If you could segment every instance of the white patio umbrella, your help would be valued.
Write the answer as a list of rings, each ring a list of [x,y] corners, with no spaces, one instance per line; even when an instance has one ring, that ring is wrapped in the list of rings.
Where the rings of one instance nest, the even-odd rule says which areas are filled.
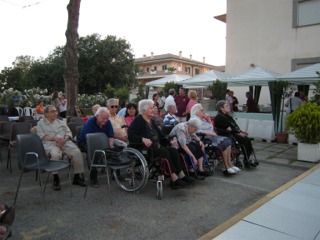
[[[204,87],[205,87],[209,86],[213,84],[213,81],[220,80],[222,81],[223,80],[230,76],[230,75],[227,74],[223,72],[215,70],[211,70],[207,72],[206,73],[197,75],[194,77],[190,78],[186,80],[183,80],[180,84],[187,88]]]
[[[291,72],[277,77],[278,80],[285,80],[291,83],[299,85],[306,85],[315,83],[319,81],[320,79],[319,75],[318,76],[317,72],[319,73],[320,71],[320,63],[317,63]]]
[[[244,72],[227,78],[225,82],[231,85],[236,86],[268,86],[268,82],[273,81],[275,81],[280,74],[269,70],[264,69],[260,67],[255,67]]]
[[[162,78],[146,83],[146,86],[159,87],[164,87],[167,82],[171,82],[178,83],[182,81],[183,80],[190,78],[190,76],[189,75],[173,74],[172,75],[168,75]]]

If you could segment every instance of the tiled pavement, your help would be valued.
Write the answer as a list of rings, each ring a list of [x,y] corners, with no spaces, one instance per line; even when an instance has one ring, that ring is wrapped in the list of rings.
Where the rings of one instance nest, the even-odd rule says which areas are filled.
[[[281,165],[290,165],[294,167],[310,167],[314,165],[311,169],[272,192],[235,216],[203,236],[199,239],[234,240],[253,240],[257,239],[262,240],[270,240],[303,239],[320,240],[320,165],[311,163],[302,162],[296,160],[296,146],[285,144],[280,144],[272,143],[268,144],[255,142],[255,147],[258,157],[264,161]]]

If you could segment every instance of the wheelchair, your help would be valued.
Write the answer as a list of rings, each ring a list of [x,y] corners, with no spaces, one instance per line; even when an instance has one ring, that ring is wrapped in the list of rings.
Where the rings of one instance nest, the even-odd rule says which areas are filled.
[[[127,168],[123,168],[119,169],[118,170],[113,172],[113,175],[116,182],[123,190],[130,192],[135,192],[143,189],[146,185],[148,181],[149,177],[149,170],[147,162],[144,156],[137,150],[133,148],[128,147],[123,149],[122,154],[127,157],[133,161],[134,161],[134,165],[131,166]]]
[[[163,182],[165,178],[170,176],[172,172],[170,166],[169,161],[165,158],[161,158],[154,156],[152,149],[153,148],[146,148],[143,144],[139,143],[137,144],[129,144],[129,148],[135,150],[136,152],[134,153],[139,153],[140,157],[144,158],[147,164],[147,168],[144,168],[149,172],[144,174],[146,176],[145,181],[145,185],[148,181],[151,182],[155,182],[156,184],[156,196],[160,201],[163,197]],[[141,171],[143,169],[138,168],[137,171]],[[140,175],[143,175],[143,172],[141,172]]]
[[[86,135],[87,143],[87,157],[89,172],[91,172],[92,168],[101,168],[101,172],[107,171],[107,175],[109,188],[110,191],[109,170],[110,169],[117,184],[124,190],[128,192],[135,192],[140,190],[144,188],[146,184],[149,177],[149,172],[147,163],[144,157],[138,150],[131,148],[121,148],[119,152],[115,152],[107,146],[107,136],[103,133],[89,133]],[[117,163],[117,161],[120,157],[126,159],[127,163],[123,164]],[[116,155],[113,159],[112,155],[112,151]],[[86,197],[86,190],[85,195]]]
[[[239,143],[233,135],[230,135],[229,138],[231,139],[232,145],[232,160],[235,166],[236,166],[241,169],[245,167],[250,168],[250,164],[249,163],[244,161],[244,159],[249,159],[246,149],[244,145]],[[254,161],[258,161],[257,160],[254,149],[252,151],[252,155],[254,159]],[[240,159],[240,158],[242,154],[242,159]]]

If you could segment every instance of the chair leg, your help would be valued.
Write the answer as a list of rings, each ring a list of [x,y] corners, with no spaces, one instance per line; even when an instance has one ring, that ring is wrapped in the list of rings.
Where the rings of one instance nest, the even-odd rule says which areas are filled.
[[[11,149],[12,148],[8,147],[8,151],[7,162],[7,169],[8,169],[10,165],[10,173],[12,173],[11,157]]]
[[[106,166],[107,180],[109,192],[110,205],[112,205],[111,189],[110,182],[109,171],[107,167]]]
[[[89,169],[89,173],[88,182],[86,185],[84,196],[84,198],[86,198],[87,190],[88,190],[88,186],[90,183],[90,176],[92,169],[92,163]]]
[[[46,181],[43,189],[43,192],[44,194],[46,189],[47,183],[49,179],[50,172],[48,172]],[[41,173],[39,173],[39,175],[40,187],[42,184]]]
[[[22,178],[23,172],[21,172],[19,182],[18,181],[18,186],[16,192],[14,202],[13,204],[15,207],[17,199],[20,186]]]

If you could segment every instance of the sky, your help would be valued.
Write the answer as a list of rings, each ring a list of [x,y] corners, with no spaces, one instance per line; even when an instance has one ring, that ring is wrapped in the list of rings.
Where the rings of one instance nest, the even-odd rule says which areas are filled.
[[[131,46],[132,51],[136,58],[140,58],[145,54],[150,57],[152,51],[156,55],[171,53],[177,55],[182,51],[183,57],[189,58],[191,54],[193,60],[201,61],[206,57],[206,63],[214,65],[225,65],[226,41],[226,24],[213,18],[226,12],[226,0],[163,0],[159,1],[145,0],[81,0],[78,34],[82,37],[96,33],[100,34],[102,38],[113,35],[126,40]],[[0,27],[1,31],[0,46],[0,70],[11,66],[17,56],[26,55],[37,58],[46,57],[55,47],[65,45],[66,41],[65,34],[67,23],[67,5],[70,0],[0,0]]]

